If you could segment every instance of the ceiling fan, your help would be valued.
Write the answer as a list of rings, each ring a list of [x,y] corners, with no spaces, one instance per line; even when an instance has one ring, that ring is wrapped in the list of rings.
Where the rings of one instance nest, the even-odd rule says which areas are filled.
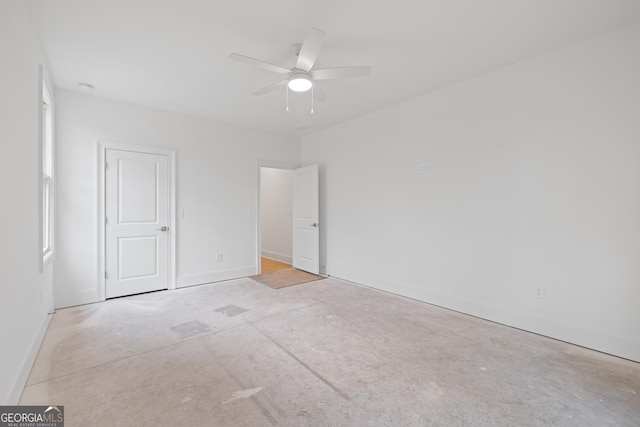
[[[286,86],[291,90],[297,92],[305,92],[311,89],[319,101],[327,99],[316,81],[367,76],[370,72],[370,66],[351,66],[317,69],[313,67],[321,51],[326,33],[316,28],[312,28],[304,42],[293,46],[297,54],[297,61],[295,66],[289,69],[257,59],[236,53],[230,53],[228,57],[233,60],[257,66],[267,70],[288,76],[257,91],[253,95],[262,95]]]

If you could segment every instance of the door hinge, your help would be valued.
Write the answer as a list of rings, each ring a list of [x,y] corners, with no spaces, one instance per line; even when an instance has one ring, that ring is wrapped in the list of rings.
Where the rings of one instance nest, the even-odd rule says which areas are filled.
[[[105,161],[105,166],[104,164],[105,170],[108,169],[108,162]]]
[[[108,274],[105,270],[105,279],[108,279]]]
[[[105,225],[108,224],[108,217],[105,217]]]

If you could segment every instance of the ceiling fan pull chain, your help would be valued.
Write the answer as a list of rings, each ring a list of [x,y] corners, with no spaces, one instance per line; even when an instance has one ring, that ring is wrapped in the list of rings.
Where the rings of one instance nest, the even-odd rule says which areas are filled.
[[[287,85],[286,92],[286,111],[289,112],[289,89]]]
[[[312,84],[311,89],[311,114],[315,113],[314,112],[314,88]]]

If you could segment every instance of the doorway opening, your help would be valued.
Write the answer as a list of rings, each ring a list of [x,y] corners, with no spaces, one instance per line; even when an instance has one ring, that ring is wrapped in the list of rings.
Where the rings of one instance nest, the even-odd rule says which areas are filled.
[[[259,234],[259,273],[265,273],[292,269],[293,249],[293,192],[294,174],[293,170],[273,167],[260,167]]]

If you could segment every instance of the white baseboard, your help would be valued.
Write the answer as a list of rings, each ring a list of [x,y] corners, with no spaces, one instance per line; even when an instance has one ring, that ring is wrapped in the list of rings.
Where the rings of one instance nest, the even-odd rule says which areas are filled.
[[[257,274],[257,268],[255,264],[250,266],[246,266],[228,269],[204,272],[177,277],[177,288],[185,287],[233,279],[241,278]]]
[[[263,250],[261,252],[261,256],[267,258],[278,261],[283,262],[288,264],[292,264],[292,255],[289,254],[289,255],[271,251]]]
[[[408,284],[399,287],[396,283],[376,283],[376,279],[359,277],[355,278],[348,278],[345,274],[344,279],[366,286],[424,302],[523,330],[634,361],[640,363],[640,339],[609,331],[589,327],[564,320],[527,312],[513,310],[503,307],[495,306],[443,293],[431,291],[422,287]]]
[[[59,309],[82,305],[94,303],[99,302],[104,300],[99,297],[97,289],[93,288],[84,289],[76,290],[71,294],[67,294],[63,295],[59,294],[55,296],[55,308]]]
[[[30,346],[29,351],[14,383],[6,405],[16,405],[18,404],[32,368],[42,343],[53,314],[46,314],[42,321],[39,329]]]

